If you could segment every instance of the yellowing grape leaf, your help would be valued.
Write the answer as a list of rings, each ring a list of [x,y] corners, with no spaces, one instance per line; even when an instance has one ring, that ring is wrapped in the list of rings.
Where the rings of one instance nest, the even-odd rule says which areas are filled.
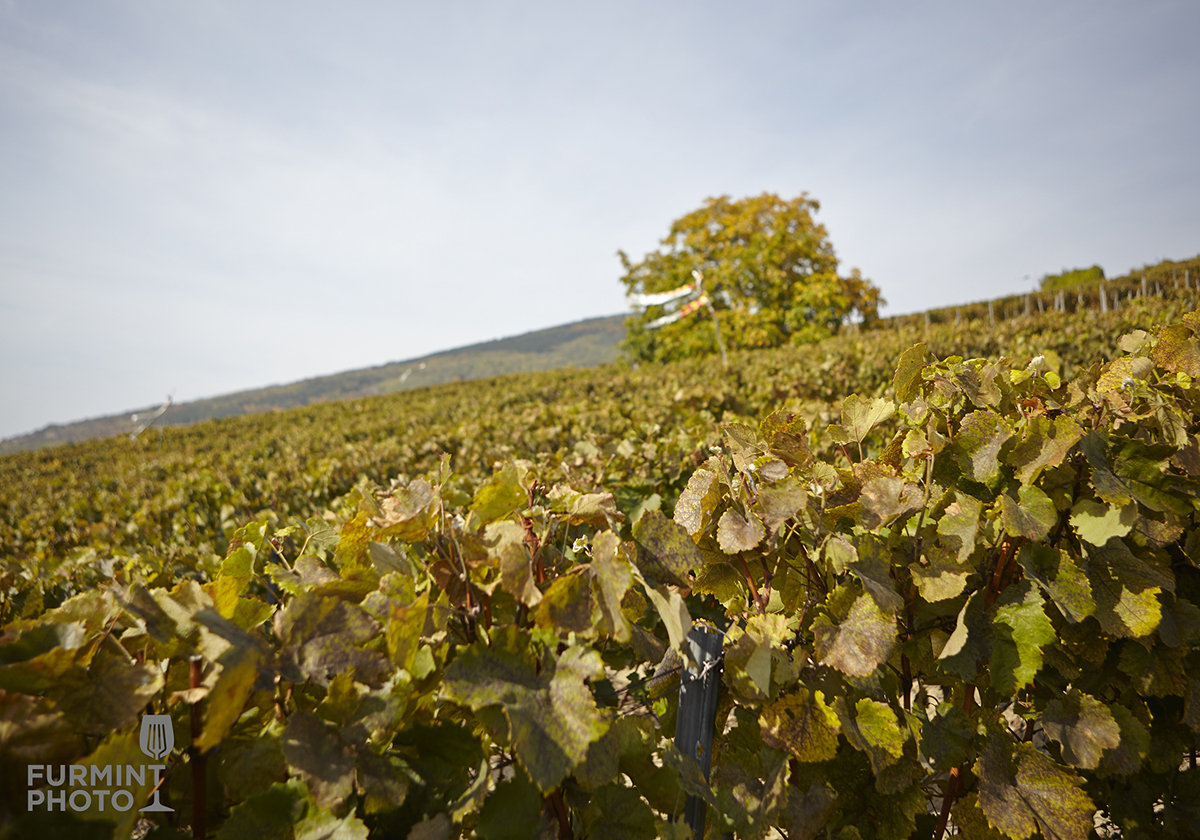
[[[793,694],[784,695],[763,710],[759,720],[763,742],[776,749],[784,750],[800,762],[819,762],[833,758],[837,752],[840,724],[836,714],[819,693],[801,687]]]

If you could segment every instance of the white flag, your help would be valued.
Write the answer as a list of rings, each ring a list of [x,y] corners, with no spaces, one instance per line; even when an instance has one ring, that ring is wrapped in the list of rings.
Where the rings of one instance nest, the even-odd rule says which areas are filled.
[[[709,297],[703,293],[700,297],[687,303],[675,312],[661,317],[647,324],[645,329],[655,329],[677,321],[693,313],[703,306],[709,304]]]
[[[680,287],[666,292],[647,294],[629,294],[630,301],[633,306],[644,307],[664,304],[693,293],[696,289],[696,283],[690,283]]]

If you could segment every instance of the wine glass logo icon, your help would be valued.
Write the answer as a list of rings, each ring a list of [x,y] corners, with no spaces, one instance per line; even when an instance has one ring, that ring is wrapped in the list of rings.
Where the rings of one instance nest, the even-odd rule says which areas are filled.
[[[174,729],[171,717],[167,715],[144,715],[142,718],[139,743],[142,751],[152,759],[161,760],[171,753],[174,746]],[[154,770],[155,785],[152,802],[141,811],[168,812],[175,810],[162,804],[159,800],[159,766],[152,766]]]

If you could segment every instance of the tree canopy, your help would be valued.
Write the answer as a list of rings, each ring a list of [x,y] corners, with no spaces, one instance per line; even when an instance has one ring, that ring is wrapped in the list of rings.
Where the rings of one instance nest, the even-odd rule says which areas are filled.
[[[734,200],[727,196],[707,199],[704,206],[674,221],[660,248],[634,264],[623,251],[617,252],[627,272],[621,279],[629,296],[650,295],[679,289],[694,280],[693,272],[701,272],[703,288],[669,303],[648,305],[627,320],[626,350],[634,359],[663,361],[717,351],[717,336],[706,306],[693,307],[689,315],[656,328],[653,324],[703,293],[718,318],[722,335],[730,349],[771,347],[789,343],[812,343],[836,333],[857,313],[865,321],[876,320],[881,299],[879,289],[854,268],[847,276],[838,275],[838,261],[824,226],[813,221],[820,204],[805,193],[789,201],[769,192],[757,196]]]
[[[1064,269],[1061,273],[1052,275],[1048,274],[1042,277],[1039,283],[1040,291],[1048,292],[1071,288],[1086,283],[1093,283],[1102,282],[1106,279],[1103,269],[1098,265],[1094,265],[1088,268]]]

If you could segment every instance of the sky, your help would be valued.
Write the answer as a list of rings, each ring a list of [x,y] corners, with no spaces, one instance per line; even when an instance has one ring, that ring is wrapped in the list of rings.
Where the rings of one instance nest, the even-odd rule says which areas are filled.
[[[1043,274],[1099,263],[1111,277],[1148,263],[1200,253],[1200,3],[1183,2],[764,2],[446,3],[91,0],[0,0],[0,438],[92,416],[339,372],[626,310],[618,248],[637,259],[656,246],[673,221],[715,195],[810,194],[845,270],[856,267],[881,288],[891,315],[1029,290]]]

